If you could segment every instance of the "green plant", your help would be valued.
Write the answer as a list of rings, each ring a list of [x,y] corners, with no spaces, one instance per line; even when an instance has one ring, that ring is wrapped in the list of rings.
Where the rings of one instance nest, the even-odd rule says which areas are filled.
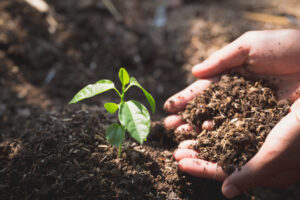
[[[134,77],[130,77],[128,73],[124,68],[120,68],[119,73],[119,78],[122,85],[122,90],[121,94],[112,81],[108,80],[100,80],[94,84],[90,84],[85,87],[78,92],[69,103],[70,104],[76,103],[84,99],[92,97],[96,95],[112,89],[116,91],[120,98],[120,103],[118,104],[112,102],[108,102],[104,104],[105,109],[110,113],[113,114],[119,109],[118,116],[120,123],[114,123],[109,126],[106,131],[106,138],[111,145],[119,147],[118,153],[119,157],[121,153],[122,144],[125,138],[125,134],[126,130],[135,140],[141,144],[145,141],[150,131],[150,116],[148,111],[145,106],[138,102],[133,100],[126,101],[124,100],[125,94],[131,86],[136,86],[142,90],[150,105],[153,114],[156,108],[156,104],[154,99],[138,82]]]

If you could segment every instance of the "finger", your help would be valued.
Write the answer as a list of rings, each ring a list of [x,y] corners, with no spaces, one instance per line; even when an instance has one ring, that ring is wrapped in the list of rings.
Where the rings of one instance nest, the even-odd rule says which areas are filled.
[[[257,177],[254,169],[253,171],[249,165],[250,164],[245,164],[240,171],[236,171],[229,176],[223,183],[222,188],[222,193],[223,193],[225,197],[230,198],[230,199],[253,187],[257,184]]]
[[[195,82],[180,92],[174,95],[167,100],[164,105],[164,109],[168,112],[173,113],[183,110],[184,108],[190,100],[191,100],[201,92],[207,88],[213,81],[216,81],[216,78],[213,78],[209,79],[203,79],[195,81]]]
[[[214,53],[207,59],[203,62],[197,65],[192,68],[192,72],[197,78],[201,78],[215,76],[225,71],[239,66],[245,63],[247,59],[249,51],[249,48],[245,41],[244,37],[242,35],[241,37]]]
[[[213,129],[215,125],[215,122],[210,120],[207,120],[203,122],[202,126],[202,130],[204,130],[204,129],[209,131]]]
[[[281,171],[284,166],[292,166],[294,165],[293,161],[298,159],[296,152],[298,151],[300,143],[298,139],[296,139],[300,137],[300,109],[296,109],[283,118],[272,130],[267,137],[265,142],[259,151],[242,169],[231,174],[224,182],[222,187],[222,191],[224,195],[228,198],[232,198],[236,196],[242,192],[250,189],[257,186],[261,186],[261,183],[266,181],[267,177],[268,178],[277,171]]]
[[[177,127],[175,131],[178,133],[185,133],[189,132],[193,130],[193,127],[191,125],[187,124],[182,124],[184,125],[179,125],[181,126]]]
[[[197,145],[199,143],[195,140],[184,140],[186,141],[182,141],[178,146],[179,149],[193,149],[193,146]]]
[[[222,169],[223,168],[219,167],[216,163],[209,162],[204,160],[191,158],[185,158],[179,161],[179,169],[187,173],[197,177],[212,179],[222,181],[226,178],[227,175],[225,173]]]
[[[198,153],[195,151],[191,149],[178,149],[174,152],[173,156],[177,162],[178,161],[179,161],[185,158],[196,158],[198,157]]]
[[[171,115],[169,116],[164,119],[164,127],[168,129],[175,128],[176,128],[181,125],[185,123],[187,123],[178,115]]]
[[[292,105],[290,109],[292,110],[290,111],[297,111],[295,110],[300,109],[300,99],[299,99],[295,101]]]

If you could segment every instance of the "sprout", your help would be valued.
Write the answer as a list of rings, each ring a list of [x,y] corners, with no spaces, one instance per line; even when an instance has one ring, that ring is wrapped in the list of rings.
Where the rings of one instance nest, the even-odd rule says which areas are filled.
[[[120,103],[118,104],[112,102],[108,102],[104,104],[105,109],[110,113],[114,114],[117,110],[118,112],[119,123],[114,123],[109,126],[106,131],[106,138],[111,145],[119,147],[118,156],[120,156],[121,152],[122,144],[125,138],[125,132],[127,131],[135,140],[141,144],[145,141],[150,131],[150,116],[148,111],[146,107],[140,103],[134,100],[124,101],[125,93],[133,86],[140,88],[143,92],[151,107],[152,113],[154,113],[156,108],[156,104],[154,99],[138,82],[134,77],[130,77],[128,73],[124,68],[120,68],[119,73],[119,78],[122,84],[122,90],[121,92],[117,89],[112,81],[108,80],[100,80],[94,84],[90,84],[85,87],[78,92],[69,103],[70,104],[76,103],[87,98],[89,98],[112,89],[116,91],[120,98]]]

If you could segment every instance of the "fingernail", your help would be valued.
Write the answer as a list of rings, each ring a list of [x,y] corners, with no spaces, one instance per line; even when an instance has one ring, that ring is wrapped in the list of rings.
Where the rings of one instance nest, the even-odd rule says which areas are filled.
[[[200,66],[200,64],[198,64],[192,67],[192,73],[194,73]]]
[[[240,193],[239,189],[235,186],[231,184],[227,185],[226,185],[223,190],[224,191],[222,191],[224,195],[228,198],[232,198],[240,194]]]
[[[179,161],[178,165],[179,169],[183,171],[184,169],[184,163],[181,159],[181,161]]]
[[[176,156],[175,158],[176,155],[176,152],[179,150],[177,149],[173,152],[173,156],[176,160]]]
[[[168,103],[166,101],[163,107],[164,111],[168,111]]]
[[[169,112],[171,107],[174,106],[175,101],[173,99],[169,99],[165,102],[164,106],[164,110],[168,112]]]

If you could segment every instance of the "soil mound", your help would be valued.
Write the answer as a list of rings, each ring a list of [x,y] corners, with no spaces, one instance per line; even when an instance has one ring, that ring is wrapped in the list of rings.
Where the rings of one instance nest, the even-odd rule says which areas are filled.
[[[286,100],[276,101],[275,94],[276,89],[272,85],[265,81],[245,77],[235,73],[236,74],[223,75],[219,81],[213,84],[190,102],[188,104],[185,111],[180,114],[186,121],[194,127],[201,127],[202,123],[209,120],[211,125],[211,130],[204,129],[197,137],[198,145],[194,147],[199,153],[199,158],[210,161],[217,162],[223,169],[226,173],[231,174],[237,168],[239,168],[252,158],[260,148],[268,134],[280,119],[289,112],[289,102]]]

